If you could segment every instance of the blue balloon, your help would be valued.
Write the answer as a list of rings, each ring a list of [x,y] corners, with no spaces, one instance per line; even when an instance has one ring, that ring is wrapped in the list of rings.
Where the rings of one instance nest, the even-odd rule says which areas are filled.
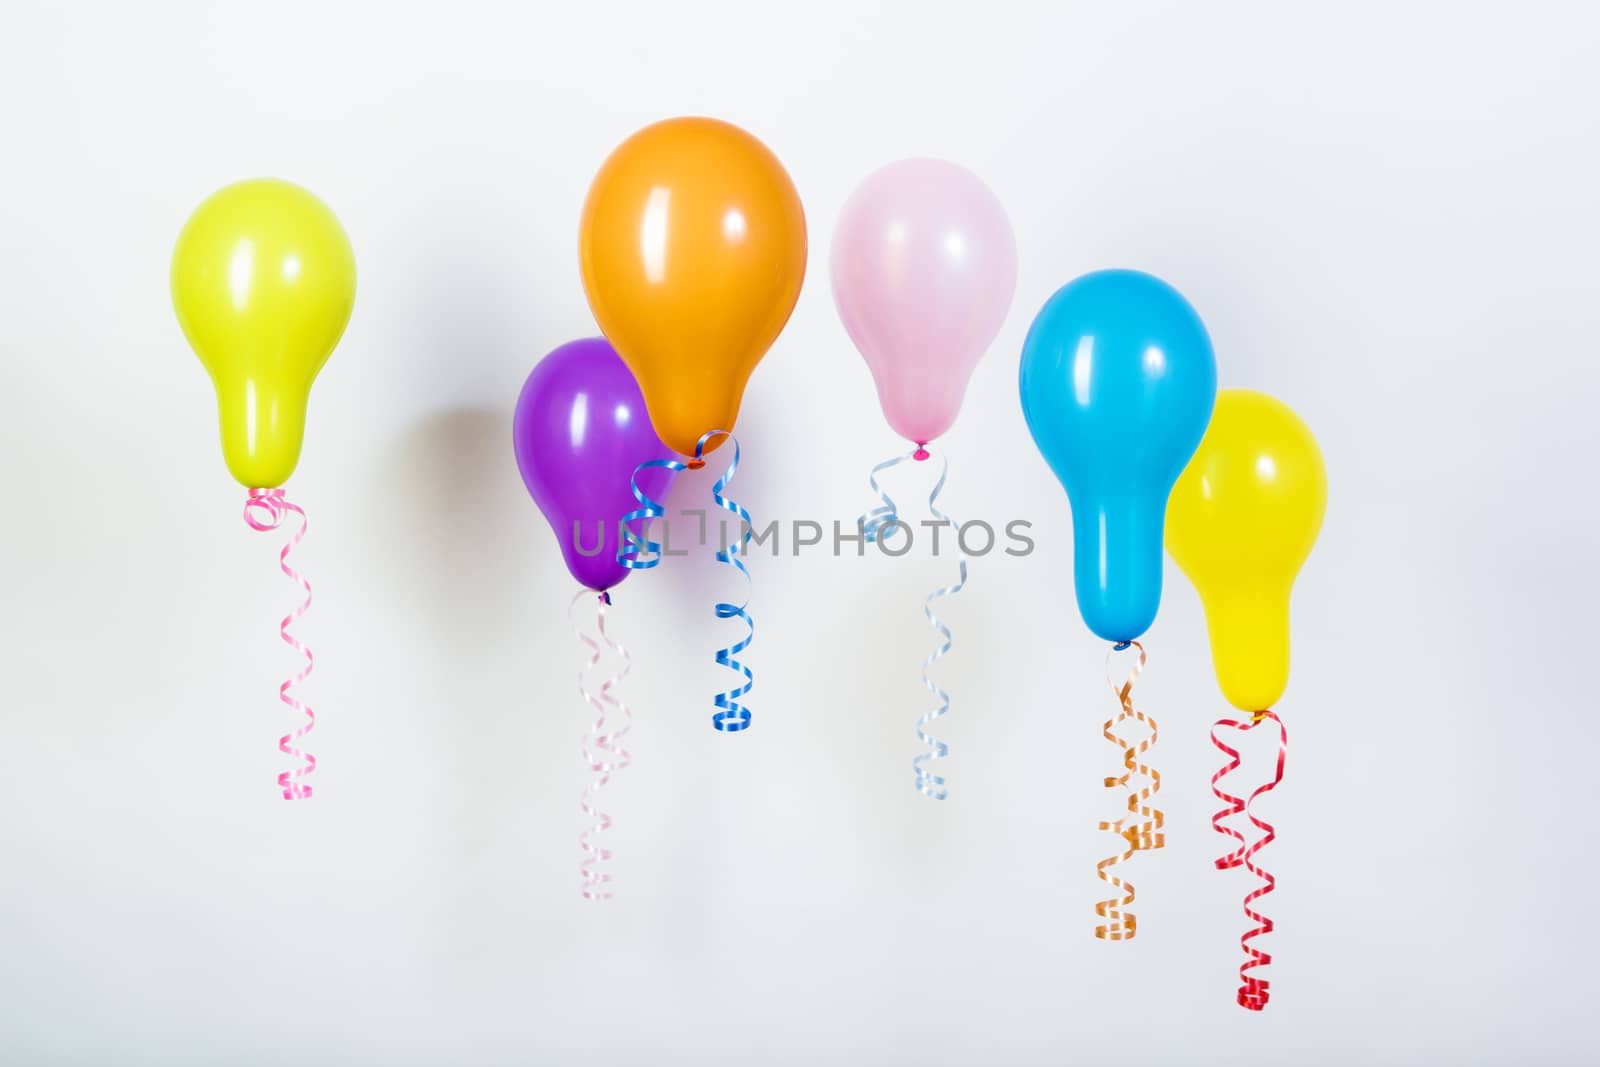
[[[1155,276],[1125,269],[1086,274],[1056,291],[1036,317],[1025,340],[1020,367],[1020,395],[1025,418],[1037,446],[1067,492],[1073,517],[1076,592],[1079,610],[1090,630],[1105,640],[1124,643],[1142,635],[1156,618],[1162,585],[1164,517],[1170,490],[1196,449],[1209,423],[1217,392],[1213,348],[1201,319],[1179,292]]]

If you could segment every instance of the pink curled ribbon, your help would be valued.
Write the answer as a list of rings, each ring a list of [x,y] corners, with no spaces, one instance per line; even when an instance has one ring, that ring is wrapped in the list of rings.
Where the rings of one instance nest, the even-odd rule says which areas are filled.
[[[311,604],[311,588],[308,581],[287,562],[290,553],[305,536],[308,524],[304,511],[297,505],[287,500],[282,489],[252,488],[244,508],[244,520],[254,531],[265,532],[277,530],[290,512],[300,517],[300,527],[287,541],[280,553],[280,567],[283,573],[302,588],[306,595],[305,600],[279,622],[280,639],[305,657],[305,666],[293,677],[279,686],[279,700],[305,717],[306,721],[293,731],[279,738],[279,750],[290,757],[303,760],[303,765],[277,775],[284,800],[304,799],[312,797],[312,787],[298,780],[314,771],[316,758],[291,744],[309,733],[315,724],[315,715],[311,708],[289,694],[292,688],[303,683],[311,674],[314,663],[312,652],[289,631],[289,626],[303,616]]]
[[[608,593],[584,589],[577,592],[569,604],[568,615],[586,597],[597,596],[597,629],[599,642],[585,633],[581,625],[574,620],[573,629],[579,643],[590,651],[578,672],[578,691],[598,716],[580,743],[585,763],[594,776],[582,795],[579,810],[594,823],[579,834],[579,843],[585,855],[579,866],[581,879],[580,894],[586,900],[608,900],[613,896],[609,886],[613,878],[611,871],[599,869],[599,865],[611,860],[613,852],[593,839],[612,827],[612,818],[597,807],[598,793],[609,783],[611,776],[628,765],[631,757],[620,743],[631,727],[631,714],[627,706],[613,691],[631,669],[631,656],[625,647],[610,638],[605,629],[606,611],[611,602]],[[601,685],[597,692],[590,689],[586,678],[602,659],[601,642],[620,659],[620,666]],[[610,722],[610,709],[616,709],[617,723]]]
[[[1248,721],[1220,720],[1214,725],[1211,735],[1214,745],[1229,757],[1229,763],[1213,774],[1212,786],[1215,796],[1227,805],[1213,816],[1213,828],[1238,842],[1236,849],[1216,860],[1218,870],[1242,866],[1263,882],[1244,897],[1243,908],[1248,919],[1256,925],[1241,936],[1241,945],[1247,958],[1240,966],[1241,985],[1236,996],[1240,1006],[1252,1011],[1261,1011],[1270,999],[1269,980],[1250,972],[1271,963],[1272,956],[1251,943],[1256,937],[1274,932],[1274,921],[1252,908],[1252,904],[1275,888],[1275,877],[1255,862],[1255,853],[1275,839],[1275,828],[1250,810],[1250,805],[1262,795],[1275,789],[1283,779],[1287,745],[1286,727],[1274,712],[1267,710],[1254,713]],[[1278,726],[1278,749],[1274,777],[1243,798],[1222,791],[1220,780],[1241,766],[1240,752],[1217,737],[1217,731],[1226,728],[1249,731],[1269,719]],[[1253,843],[1248,843],[1242,831],[1224,824],[1223,820],[1242,812],[1263,834]]]

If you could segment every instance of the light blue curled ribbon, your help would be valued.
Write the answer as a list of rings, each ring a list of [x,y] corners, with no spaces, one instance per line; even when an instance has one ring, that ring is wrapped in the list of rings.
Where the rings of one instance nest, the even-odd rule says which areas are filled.
[[[712,725],[717,731],[735,733],[751,726],[752,712],[738,701],[753,688],[753,670],[736,658],[748,648],[753,639],[753,621],[748,611],[751,578],[745,560],[753,533],[753,520],[748,510],[723,492],[733,479],[740,462],[739,442],[729,430],[713,430],[702,435],[696,444],[693,460],[688,463],[673,459],[658,459],[642,462],[636,468],[629,484],[640,507],[626,514],[621,521],[623,542],[619,547],[618,562],[629,569],[642,570],[657,567],[662,560],[662,544],[648,537],[648,521],[665,514],[663,503],[652,500],[638,485],[639,472],[655,467],[678,471],[703,467],[706,444],[716,438],[725,437],[733,448],[731,463],[712,486],[712,497],[716,506],[730,512],[740,520],[740,535],[734,543],[724,545],[716,554],[717,561],[735,567],[745,578],[746,595],[742,603],[718,602],[713,606],[717,619],[742,619],[748,630],[742,639],[717,651],[715,662],[743,676],[743,685],[714,695]],[[635,534],[629,524],[640,520],[642,530]]]
[[[931,736],[926,729],[949,710],[950,696],[931,679],[930,668],[952,648],[952,632],[932,611],[933,600],[959,593],[967,582],[967,556],[960,544],[958,523],[937,507],[937,500],[944,487],[948,471],[948,461],[941,454],[939,475],[928,497],[928,509],[936,521],[949,524],[956,538],[959,557],[959,581],[936,589],[925,597],[923,613],[942,641],[922,663],[922,681],[938,703],[916,720],[917,739],[930,750],[913,757],[915,787],[924,795],[935,800],[947,799],[946,778],[933,772],[927,765],[931,761],[946,758],[949,752],[948,744]],[[897,526],[909,530],[909,526],[899,517],[896,503],[879,484],[878,475],[917,457],[914,451],[883,461],[872,468],[868,483],[882,503],[858,519],[858,526],[867,543],[882,542]]]

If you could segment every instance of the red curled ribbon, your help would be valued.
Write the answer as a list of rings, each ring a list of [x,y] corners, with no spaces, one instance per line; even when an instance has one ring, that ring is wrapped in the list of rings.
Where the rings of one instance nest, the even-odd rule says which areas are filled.
[[[289,555],[305,536],[308,524],[304,511],[297,505],[287,500],[282,489],[258,489],[250,489],[243,516],[253,531],[268,532],[278,529],[287,515],[291,513],[300,516],[300,527],[286,543],[280,553],[280,569],[304,590],[307,598],[279,623],[280,637],[287,644],[305,657],[305,665],[295,676],[279,685],[280,701],[304,716],[306,721],[295,730],[279,739],[279,750],[285,754],[304,761],[304,765],[278,774],[278,782],[284,799],[303,799],[312,797],[312,787],[298,780],[315,770],[316,758],[290,744],[306,735],[314,727],[315,715],[311,708],[289,694],[292,688],[303,683],[312,672],[314,661],[311,651],[288,631],[289,626],[303,616],[311,604],[311,588],[307,580],[287,563]]]
[[[1274,931],[1274,921],[1252,908],[1252,904],[1275,888],[1275,877],[1255,863],[1256,852],[1275,839],[1275,827],[1250,811],[1250,805],[1260,796],[1275,789],[1282,780],[1286,761],[1287,742],[1286,727],[1273,711],[1255,712],[1247,723],[1224,718],[1214,725],[1211,735],[1214,744],[1229,757],[1230,762],[1214,774],[1211,781],[1214,794],[1227,805],[1212,817],[1215,831],[1233,837],[1239,843],[1232,851],[1216,860],[1216,867],[1221,870],[1242,866],[1264,882],[1244,897],[1243,908],[1246,915],[1256,925],[1241,936],[1241,945],[1247,957],[1240,967],[1241,984],[1237,996],[1238,1003],[1248,1010],[1261,1011],[1269,1001],[1269,980],[1249,972],[1271,963],[1271,955],[1250,943],[1257,937]],[[1217,730],[1224,728],[1249,731],[1268,719],[1278,725],[1279,741],[1274,777],[1243,798],[1224,792],[1219,785],[1220,780],[1241,766],[1241,754],[1217,737]],[[1254,844],[1247,843],[1243,832],[1224,824],[1223,820],[1242,812],[1263,834]]]
[[[1136,900],[1133,884],[1118,876],[1108,873],[1108,869],[1130,858],[1136,851],[1164,848],[1164,813],[1148,804],[1160,787],[1161,775],[1138,759],[1157,742],[1158,733],[1155,721],[1132,706],[1132,689],[1146,662],[1145,650],[1137,641],[1118,643],[1107,656],[1108,667],[1112,655],[1131,646],[1138,650],[1138,657],[1122,684],[1109,682],[1121,705],[1118,715],[1104,723],[1103,734],[1106,739],[1124,749],[1125,774],[1104,778],[1106,788],[1127,787],[1130,791],[1127,802],[1128,812],[1143,821],[1129,823],[1129,816],[1099,822],[1098,829],[1116,833],[1126,841],[1127,848],[1119,854],[1100,861],[1096,866],[1098,877],[1124,894],[1095,903],[1095,913],[1106,922],[1095,927],[1095,937],[1116,942],[1133,938],[1137,931],[1136,916],[1126,908]],[[1149,728],[1149,737],[1135,745],[1113,731],[1130,718]],[[1150,784],[1141,789],[1133,790],[1129,783],[1135,773],[1147,778]]]

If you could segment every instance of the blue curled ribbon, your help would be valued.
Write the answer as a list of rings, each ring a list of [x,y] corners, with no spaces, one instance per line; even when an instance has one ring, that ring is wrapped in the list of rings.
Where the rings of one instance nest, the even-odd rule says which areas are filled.
[[[947,713],[950,706],[950,695],[937,685],[930,676],[931,667],[949,651],[953,644],[951,630],[932,611],[934,600],[960,592],[968,580],[967,557],[959,542],[959,523],[937,507],[937,500],[944,487],[948,471],[948,460],[941,455],[939,475],[928,497],[928,508],[935,520],[948,524],[956,534],[959,558],[959,580],[954,584],[941,587],[929,593],[924,599],[924,614],[942,641],[922,663],[922,681],[938,703],[916,720],[916,738],[930,750],[913,757],[916,789],[931,799],[942,800],[948,797],[946,779],[926,766],[930,761],[946,758],[949,752],[948,744],[931,736],[926,730],[934,721]],[[878,475],[915,458],[913,452],[878,463],[870,472],[869,485],[883,503],[858,519],[858,526],[867,543],[882,542],[896,526],[906,527],[893,500],[878,482]]]
[[[664,504],[653,500],[640,488],[638,481],[639,474],[648,469],[663,469],[679,472],[689,469],[688,464],[677,459],[651,459],[638,464],[629,480],[634,497],[641,506],[623,516],[619,523],[622,541],[617,554],[617,563],[630,570],[647,570],[658,566],[662,559],[662,544],[648,537],[648,526],[650,519],[665,516]],[[630,524],[636,521],[642,521],[640,533],[635,533]],[[640,558],[643,553],[651,554],[651,558]]]
[[[746,595],[742,603],[717,602],[714,609],[718,619],[738,618],[746,623],[747,633],[740,641],[717,651],[715,659],[718,664],[743,675],[743,686],[716,694],[712,703],[719,710],[713,715],[712,725],[717,731],[733,733],[748,729],[751,724],[751,710],[738,702],[753,686],[753,673],[750,667],[734,658],[748,648],[753,639],[753,621],[747,610],[752,582],[745,560],[753,533],[753,520],[748,510],[723,492],[734,477],[740,461],[740,448],[737,440],[730,431],[714,430],[702,436],[696,444],[695,459],[700,460],[707,440],[720,435],[727,438],[733,449],[733,460],[712,486],[713,503],[740,519],[740,536],[735,543],[723,546],[716,554],[717,561],[735,567],[745,578]]]
[[[747,649],[753,640],[753,621],[748,611],[751,576],[744,561],[753,532],[753,519],[748,510],[723,492],[733,479],[740,462],[740,446],[731,431],[713,429],[698,439],[692,463],[671,459],[652,459],[637,465],[629,483],[640,507],[624,515],[621,521],[623,541],[616,556],[620,565],[633,570],[648,570],[661,564],[663,544],[648,537],[648,520],[665,515],[664,504],[651,499],[638,485],[639,473],[652,467],[678,471],[703,467],[706,444],[717,437],[726,437],[733,447],[733,461],[711,487],[715,506],[728,511],[739,519],[741,533],[736,542],[722,546],[714,558],[738,569],[746,581],[746,597],[742,603],[718,602],[713,606],[717,619],[742,619],[748,627],[744,638],[716,652],[715,662],[743,676],[743,685],[714,695],[712,725],[718,731],[732,733],[750,728],[752,711],[738,701],[753,688],[753,670],[735,658]],[[641,531],[637,533],[630,528],[631,522],[642,521]]]

